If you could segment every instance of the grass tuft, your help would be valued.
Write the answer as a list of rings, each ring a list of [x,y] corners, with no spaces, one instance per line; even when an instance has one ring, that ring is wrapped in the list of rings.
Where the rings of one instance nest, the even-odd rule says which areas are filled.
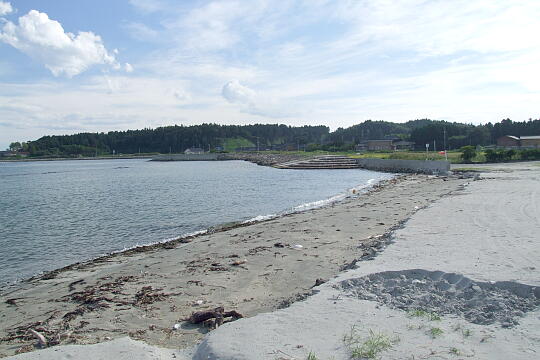
[[[440,321],[441,319],[440,315],[434,312],[430,312],[422,309],[412,309],[414,310],[409,310],[407,313],[409,317],[421,317],[426,318],[431,321]]]
[[[351,352],[351,359],[375,359],[379,353],[392,347],[393,345],[399,339],[392,339],[387,335],[383,333],[377,333],[370,329],[368,338],[364,340],[359,336],[354,326],[353,326],[350,334],[345,335],[343,340]]]
[[[443,330],[437,327],[432,327],[429,331],[429,335],[433,338],[435,338],[441,336],[444,332]]]

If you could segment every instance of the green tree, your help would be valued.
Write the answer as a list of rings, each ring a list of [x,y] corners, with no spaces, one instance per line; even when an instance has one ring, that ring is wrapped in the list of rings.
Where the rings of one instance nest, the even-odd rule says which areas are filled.
[[[465,146],[461,148],[462,153],[461,157],[462,159],[465,163],[469,163],[473,161],[471,160],[476,157],[476,150],[474,146]]]
[[[9,150],[12,151],[19,151],[22,147],[21,143],[19,142],[12,142],[9,146]]]

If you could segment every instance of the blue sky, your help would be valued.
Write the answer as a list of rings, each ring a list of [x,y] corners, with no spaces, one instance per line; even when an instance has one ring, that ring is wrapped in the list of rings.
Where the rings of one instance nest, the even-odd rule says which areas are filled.
[[[401,122],[420,117],[474,123],[495,122],[507,117],[520,121],[539,117],[540,87],[540,0],[279,0],[174,1],[170,0],[53,0],[0,0],[0,148],[4,148],[12,141],[32,140],[47,134],[65,134],[86,131],[106,131],[209,122],[228,124],[262,123],[325,124],[333,129],[352,125],[368,119]]]

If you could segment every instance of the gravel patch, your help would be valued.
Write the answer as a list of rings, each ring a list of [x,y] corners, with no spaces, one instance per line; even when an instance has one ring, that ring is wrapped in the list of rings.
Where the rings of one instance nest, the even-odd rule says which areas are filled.
[[[450,314],[461,317],[474,324],[487,325],[498,322],[504,327],[511,327],[518,324],[518,319],[527,312],[533,310],[540,305],[540,287],[536,287],[509,281],[492,282],[481,282],[472,280],[460,274],[415,269],[400,271],[390,271],[371,274],[363,277],[342,281],[338,286],[346,295],[364,300],[375,301],[393,308],[407,311],[418,310],[441,315]]]

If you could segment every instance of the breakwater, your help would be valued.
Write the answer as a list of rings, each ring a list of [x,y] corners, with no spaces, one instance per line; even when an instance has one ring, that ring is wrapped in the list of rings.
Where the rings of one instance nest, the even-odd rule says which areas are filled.
[[[447,174],[450,169],[450,163],[446,161],[401,160],[395,159],[379,159],[369,158],[367,159],[357,159],[357,162],[361,168],[377,171],[409,173],[437,174],[442,175]]]

